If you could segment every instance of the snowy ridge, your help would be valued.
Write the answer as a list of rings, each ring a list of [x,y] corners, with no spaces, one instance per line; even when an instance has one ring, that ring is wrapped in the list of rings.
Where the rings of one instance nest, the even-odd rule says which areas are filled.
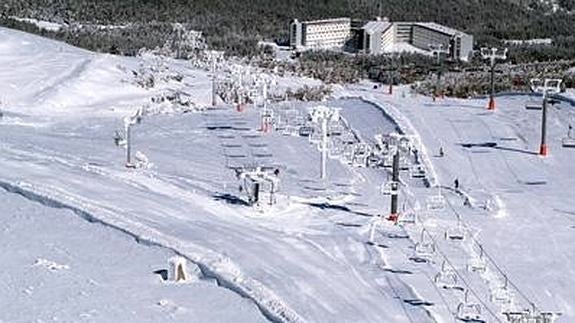
[[[20,181],[15,182],[0,180],[0,187],[11,193],[18,194],[28,199],[50,207],[68,209],[90,222],[99,223],[134,237],[138,243],[151,246],[156,246],[169,249],[183,256],[198,266],[205,277],[215,279],[219,285],[235,292],[253,301],[268,320],[274,322],[305,322],[302,318],[285,304],[275,293],[254,279],[244,276],[240,268],[228,258],[213,251],[191,243],[186,243],[144,225],[122,217],[119,211],[101,207],[66,193],[54,187],[44,187]]]

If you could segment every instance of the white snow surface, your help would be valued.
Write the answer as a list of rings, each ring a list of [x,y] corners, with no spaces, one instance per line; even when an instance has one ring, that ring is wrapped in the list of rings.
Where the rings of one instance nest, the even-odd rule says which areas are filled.
[[[65,231],[94,231],[94,243],[106,245],[100,252],[123,260],[104,266],[111,271],[123,270],[124,254],[131,248],[146,268],[130,264],[148,297],[122,296],[134,312],[120,321],[139,322],[147,320],[152,298],[162,307],[194,308],[207,308],[204,314],[219,312],[223,302],[228,306],[222,316],[209,321],[234,317],[234,321],[319,322],[452,322],[464,296],[460,289],[442,289],[434,279],[440,272],[456,271],[460,285],[471,291],[469,300],[481,304],[486,322],[504,322],[503,310],[525,309],[533,301],[539,310],[562,312],[559,322],[575,321],[573,232],[575,225],[573,161],[575,150],[562,149],[560,141],[573,117],[573,107],[562,103],[550,109],[549,130],[550,157],[542,158],[533,153],[538,149],[539,113],[523,109],[522,97],[498,97],[498,111],[486,112],[483,101],[450,99],[434,102],[428,98],[409,95],[404,87],[389,96],[363,85],[338,88],[335,99],[321,104],[336,106],[360,139],[372,144],[374,135],[398,130],[414,136],[421,144],[421,153],[431,187],[403,172],[400,202],[402,213],[417,212],[417,223],[396,225],[378,218],[389,213],[389,198],[379,193],[379,187],[389,177],[385,168],[354,168],[335,159],[328,160],[328,180],[319,180],[319,152],[303,137],[259,133],[259,112],[254,106],[241,113],[226,105],[200,112],[165,114],[147,117],[132,129],[133,145],[153,163],[152,169],[125,169],[123,149],[113,145],[114,131],[123,128],[122,118],[129,115],[165,87],[176,86],[190,94],[200,106],[210,106],[211,88],[209,73],[189,69],[184,61],[170,63],[185,76],[183,83],[145,90],[130,83],[128,69],[137,67],[139,59],[94,54],[59,43],[7,29],[0,29],[0,63],[8,68],[0,70],[0,98],[4,115],[0,122],[0,186],[16,220],[1,212],[0,221],[32,226],[42,223],[35,214],[49,214],[58,227],[43,226],[53,242],[72,248]],[[262,213],[241,203],[233,166],[269,166],[280,170],[280,204]],[[189,295],[199,285],[164,286],[152,272],[153,266],[165,266],[174,252],[199,267],[204,282],[216,279],[219,287],[201,285],[209,299],[220,293],[228,296],[209,305]],[[11,234],[9,243],[26,250],[26,261],[33,270],[48,268],[41,275],[71,275],[82,266],[81,257],[60,257]],[[420,263],[414,255],[415,244],[432,239],[437,249],[430,263]],[[26,319],[39,319],[55,308],[72,320],[72,309],[44,298],[45,310],[28,311]],[[503,305],[493,299],[496,292],[507,276],[515,305]],[[466,269],[478,256],[478,243],[489,258],[486,272],[480,274]],[[449,205],[442,211],[425,210],[426,200],[441,190]],[[19,298],[0,321],[17,317],[27,300]],[[451,229],[465,227],[466,239],[459,242],[444,238]],[[14,294],[28,286],[26,281],[13,284],[0,283],[0,288]],[[94,306],[98,312],[117,298],[100,295]],[[315,105],[289,102],[278,105],[302,111]],[[73,255],[97,253],[87,244],[81,244]],[[3,254],[13,265],[7,268],[17,272],[21,264],[15,256]],[[65,284],[67,291],[54,290],[57,295],[83,289]],[[375,222],[375,244],[366,243]],[[462,183],[459,192],[451,188],[455,177]],[[445,147],[446,157],[436,157],[440,146]],[[282,86],[297,85],[298,79],[289,79]],[[106,322],[108,317],[92,317],[93,321]],[[44,285],[48,278],[37,276]],[[129,243],[134,237],[140,244]]]

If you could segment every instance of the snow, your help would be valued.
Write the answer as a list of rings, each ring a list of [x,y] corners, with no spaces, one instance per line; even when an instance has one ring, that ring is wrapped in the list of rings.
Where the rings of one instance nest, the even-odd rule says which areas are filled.
[[[401,42],[399,43],[395,43],[385,49],[385,52],[396,53],[415,53],[425,55],[431,55],[429,51],[418,48],[408,43],[405,43]]]
[[[203,279],[184,286],[170,285],[162,280],[161,272],[167,269],[167,260],[174,254],[168,250],[145,246],[108,228],[92,224],[77,217],[71,211],[48,208],[32,202],[23,197],[1,190],[2,218],[0,224],[2,251],[2,271],[0,275],[0,322],[51,322],[55,321],[76,322],[80,321],[105,322],[117,321],[128,322],[153,322],[164,321],[187,322],[197,320],[209,322],[228,322],[232,320],[262,322],[266,321],[255,306],[233,293],[217,286],[211,279]]]
[[[514,45],[551,45],[552,43],[552,39],[548,38],[540,38],[542,39],[537,39],[517,40],[504,40],[504,43]]]
[[[43,306],[27,312],[23,321],[55,319],[46,313],[57,313],[58,319],[72,321],[89,314],[94,321],[165,321],[168,317],[180,320],[261,322],[452,322],[459,308],[479,303],[488,322],[504,321],[503,311],[529,308],[532,300],[540,310],[563,312],[559,322],[575,320],[571,296],[575,292],[572,238],[574,223],[572,162],[575,150],[562,149],[560,142],[573,118],[573,108],[565,103],[551,107],[549,137],[551,156],[543,159],[534,153],[538,148],[539,114],[523,108],[523,97],[501,96],[495,113],[486,111],[482,100],[431,99],[407,94],[408,88],[399,88],[392,97],[364,84],[336,88],[334,98],[320,104],[337,107],[356,138],[372,146],[377,135],[398,131],[413,137],[428,175],[424,180],[401,173],[400,207],[402,214],[412,213],[417,221],[396,225],[382,219],[388,215],[389,199],[378,191],[389,175],[383,168],[353,167],[334,157],[327,160],[327,181],[319,180],[320,152],[306,137],[260,132],[260,111],[251,105],[242,114],[224,103],[212,109],[210,74],[190,68],[187,62],[168,60],[169,68],[185,76],[182,82],[162,82],[147,90],[132,83],[130,71],[137,69],[143,59],[95,54],[15,31],[0,28],[0,63],[11,68],[0,71],[0,93],[5,117],[0,120],[0,197],[9,210],[0,214],[1,223],[22,228],[1,236],[12,248],[0,258],[19,279],[18,284],[7,284],[0,278],[0,295],[20,295],[0,320],[12,321],[30,302],[20,291],[36,292],[39,284],[54,290],[54,301],[46,296],[33,301]],[[133,149],[145,157],[150,168],[125,169],[125,149],[114,145],[114,132],[124,128],[123,119],[166,90],[185,90],[200,109],[185,113],[176,109],[160,109],[132,126]],[[279,204],[266,210],[249,207],[242,199],[234,169],[241,166],[280,169]],[[167,260],[175,254],[186,259],[190,268],[196,268],[202,279],[188,284],[166,284],[152,271],[168,267]],[[289,108],[303,116],[318,103],[285,102],[269,105],[275,113]],[[276,91],[318,81],[278,77]],[[435,277],[457,276],[457,288],[443,288]],[[97,288],[95,302],[67,295]],[[442,193],[446,205],[431,209],[425,203]],[[509,286],[514,303],[510,305],[497,299],[507,291],[501,286]],[[38,284],[27,284],[25,266],[33,268]],[[456,231],[464,236],[463,242],[448,237]],[[106,287],[90,287],[90,280],[107,283]],[[462,186],[456,191],[451,183],[458,178]],[[445,158],[436,156],[440,146],[445,148]],[[46,252],[51,244],[62,246]],[[467,303],[462,288],[469,290]],[[111,303],[112,311],[102,312]]]
[[[38,28],[56,32],[63,28],[67,26],[68,25],[57,23],[41,20],[29,18],[25,18],[13,17],[9,17],[18,21],[25,22],[36,25]]]

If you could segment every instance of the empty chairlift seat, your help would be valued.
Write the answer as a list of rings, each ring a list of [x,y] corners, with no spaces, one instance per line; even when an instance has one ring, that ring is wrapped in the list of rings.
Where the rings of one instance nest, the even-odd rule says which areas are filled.
[[[525,108],[528,110],[541,110],[542,108],[543,102],[542,97],[540,97],[530,96],[525,103]]]

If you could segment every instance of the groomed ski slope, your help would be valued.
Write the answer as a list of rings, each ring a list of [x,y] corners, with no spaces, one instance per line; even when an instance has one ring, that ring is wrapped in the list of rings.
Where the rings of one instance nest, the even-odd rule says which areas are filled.
[[[80,218],[96,222],[151,245],[165,248],[181,254],[199,266],[205,278],[217,279],[219,285],[249,299],[267,319],[280,322],[452,322],[462,293],[438,288],[432,279],[447,259],[493,315],[485,314],[487,322],[502,321],[499,304],[490,300],[490,291],[498,276],[481,277],[464,269],[475,253],[471,244],[437,240],[438,248],[445,259],[426,265],[411,260],[421,229],[418,225],[396,226],[376,219],[378,214],[387,215],[390,201],[379,193],[379,186],[388,178],[384,169],[353,168],[331,158],[328,163],[328,182],[319,181],[319,152],[303,138],[258,132],[260,115],[252,106],[243,114],[226,105],[203,112],[151,116],[134,128],[134,147],[147,155],[155,166],[148,170],[128,170],[123,167],[124,150],[113,145],[113,132],[122,128],[122,118],[136,110],[159,90],[145,91],[130,84],[125,69],[138,65],[136,59],[94,54],[26,34],[0,28],[0,63],[14,67],[0,73],[0,89],[5,117],[0,122],[0,187],[46,206],[70,209]],[[436,184],[450,186],[457,176],[464,192],[456,193],[443,189],[451,207],[444,212],[421,212],[422,224],[437,239],[460,218],[497,264],[526,297],[517,297],[521,307],[527,297],[544,310],[561,311],[564,323],[575,317],[570,296],[575,291],[571,242],[574,224],[572,164],[574,151],[562,150],[558,144],[572,115],[570,105],[553,109],[550,125],[551,158],[543,159],[525,150],[537,151],[537,112],[523,110],[521,99],[500,97],[498,112],[487,114],[479,100],[447,100],[434,103],[424,97],[383,96],[367,87],[356,86],[340,90],[338,96],[360,96],[372,103],[354,99],[336,100],[322,103],[342,108],[342,114],[361,138],[370,143],[374,135],[399,130],[418,136],[427,153],[424,157]],[[281,170],[281,205],[263,214],[239,203],[238,183],[230,166],[262,163]],[[424,210],[426,197],[437,192],[405,174],[402,202],[409,208]],[[185,89],[205,105],[208,101],[210,85],[207,73],[186,69],[185,64],[173,63],[186,74]],[[368,244],[369,230],[376,221],[376,245]],[[286,103],[304,113],[312,104]],[[440,146],[446,147],[446,158],[434,157]],[[473,201],[472,207],[463,206],[462,193]],[[478,207],[488,201],[495,205],[487,210]],[[496,149],[483,145],[496,142]]]

